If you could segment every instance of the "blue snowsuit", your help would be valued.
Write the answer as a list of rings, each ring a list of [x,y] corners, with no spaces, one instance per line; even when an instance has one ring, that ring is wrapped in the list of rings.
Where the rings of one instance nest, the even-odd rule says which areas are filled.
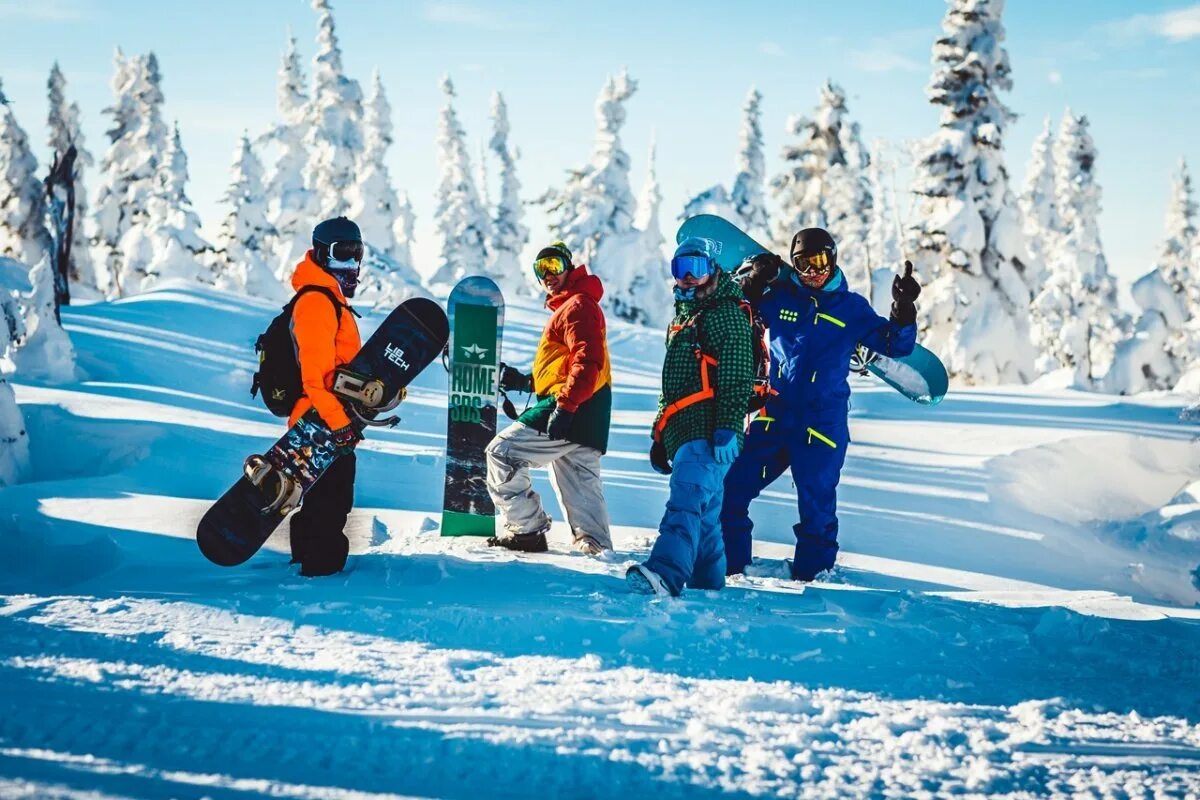
[[[729,575],[741,573],[751,560],[753,524],[748,513],[750,502],[790,466],[797,493],[799,521],[793,528],[797,540],[791,574],[796,580],[812,580],[818,573],[834,566],[837,550],[836,489],[850,439],[848,428],[850,358],[859,342],[871,350],[898,358],[912,353],[916,338],[916,325],[901,326],[877,314],[865,297],[849,290],[839,268],[822,290],[805,287],[790,269],[772,283],[756,306],[769,331],[771,397],[762,413],[752,421],[743,451],[727,474],[721,519]]]

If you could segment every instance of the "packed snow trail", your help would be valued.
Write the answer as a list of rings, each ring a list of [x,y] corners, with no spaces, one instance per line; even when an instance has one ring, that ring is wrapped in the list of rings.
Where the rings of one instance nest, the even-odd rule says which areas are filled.
[[[215,292],[173,287],[116,303],[63,310],[86,380],[61,386],[16,382],[35,461],[31,481],[0,492],[0,796],[165,796],[350,798],[404,796],[805,796],[949,793],[1020,796],[1123,791],[1132,796],[1200,793],[1200,612],[1190,572],[1200,561],[1196,498],[1180,489],[1194,482],[1196,425],[1178,422],[1179,402],[1167,396],[1138,402],[1021,389],[957,391],[935,412],[919,409],[877,383],[856,384],[852,446],[841,493],[843,558],[830,579],[805,587],[781,579],[795,508],[787,475],[754,506],[760,562],[725,591],[651,601],[623,590],[623,566],[649,549],[667,486],[646,464],[645,447],[656,394],[661,333],[614,322],[611,330],[616,392],[613,446],[604,464],[618,552],[609,562],[568,554],[566,530],[555,530],[550,554],[530,557],[489,550],[478,540],[437,537],[443,470],[445,376],[434,367],[421,376],[401,410],[403,424],[362,444],[350,572],[327,580],[300,579],[286,564],[286,531],[243,568],[221,569],[204,562],[192,539],[198,517],[236,476],[242,458],[274,440],[282,426],[248,397],[253,339],[273,313],[270,305]],[[1036,498],[1069,469],[1074,489],[1107,498],[1124,456],[1146,451],[1117,518],[1080,521],[1075,503],[1047,509]],[[544,311],[518,305],[506,320],[506,361],[531,358]],[[1087,465],[1107,459],[1114,465],[1087,478]],[[536,486],[556,511],[544,474]]]

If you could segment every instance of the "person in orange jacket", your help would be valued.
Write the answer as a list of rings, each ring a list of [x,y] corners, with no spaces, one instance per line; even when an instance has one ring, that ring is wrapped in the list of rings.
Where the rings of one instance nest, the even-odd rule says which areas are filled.
[[[327,291],[307,291],[294,304],[291,321],[303,392],[290,414],[289,427],[313,407],[332,432],[334,443],[349,450],[362,438],[339,400],[331,391],[336,368],[352,360],[362,345],[353,310],[346,301],[354,296],[365,248],[358,225],[344,216],[320,222],[313,231],[312,247],[295,269],[291,282],[296,291],[312,285]],[[343,529],[353,504],[356,457],[352,451],[338,457],[307,494],[299,511],[291,518],[291,562],[299,563],[302,576],[332,575],[344,569],[349,545]]]

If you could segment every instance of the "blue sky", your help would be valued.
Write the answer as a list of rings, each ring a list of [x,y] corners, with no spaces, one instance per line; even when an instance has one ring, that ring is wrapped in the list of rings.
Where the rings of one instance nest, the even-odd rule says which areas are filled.
[[[688,195],[732,176],[742,100],[751,84],[762,92],[768,173],[777,171],[787,116],[812,110],[820,83],[830,76],[847,91],[849,110],[868,142],[880,138],[899,143],[927,135],[937,127],[937,111],[924,100],[931,44],[940,31],[944,2],[708,2],[385,2],[381,0],[334,0],[335,17],[348,73],[365,85],[378,67],[393,105],[396,137],[389,164],[397,187],[410,192],[418,215],[418,254],[429,268],[436,118],[441,99],[437,79],[448,72],[457,85],[459,114],[473,142],[473,157],[488,134],[489,97],[498,88],[509,104],[513,141],[521,149],[520,176],[527,198],[560,183],[566,170],[587,160],[592,146],[595,97],[607,75],[626,65],[639,86],[622,139],[632,158],[634,191],[641,185],[652,130],[657,136],[663,227],[668,236]],[[1008,166],[1019,187],[1032,143],[1046,114],[1058,119],[1066,105],[1089,116],[1099,152],[1098,172],[1103,191],[1102,235],[1113,271],[1126,283],[1150,267],[1160,240],[1171,172],[1181,155],[1200,172],[1200,4],[1193,2],[1046,2],[1011,0],[1004,15],[1015,83],[1008,105],[1021,116],[1007,136]],[[170,3],[118,0],[0,0],[0,29],[8,32],[0,57],[0,77],[16,113],[45,158],[45,77],[57,58],[83,111],[88,146],[98,158],[104,152],[113,48],[159,54],[169,119],[178,119],[190,161],[192,198],[210,230],[224,213],[218,204],[241,129],[260,133],[275,120],[276,72],[290,28],[307,60],[313,53],[317,17],[305,0],[214,0]],[[538,243],[548,236],[543,217],[533,213],[528,220]]]

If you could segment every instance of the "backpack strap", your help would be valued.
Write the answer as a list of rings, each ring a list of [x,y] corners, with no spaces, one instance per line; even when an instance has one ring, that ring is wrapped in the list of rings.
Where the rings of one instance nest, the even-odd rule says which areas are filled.
[[[312,291],[318,292],[326,296],[334,306],[339,326],[343,309],[347,309],[356,317],[362,318],[352,307],[341,302],[333,291],[327,287],[312,285],[307,285],[300,288],[289,302],[285,308],[290,315],[293,313],[295,305],[301,297],[306,293]]]

